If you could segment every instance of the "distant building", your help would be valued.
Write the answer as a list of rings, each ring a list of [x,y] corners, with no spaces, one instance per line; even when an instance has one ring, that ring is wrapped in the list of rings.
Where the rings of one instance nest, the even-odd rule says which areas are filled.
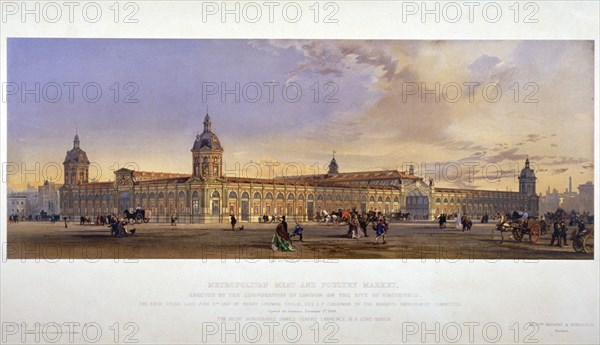
[[[7,197],[7,216],[14,215],[18,215],[19,219],[28,217],[30,213],[30,207],[29,202],[26,195],[22,194],[9,194]]]
[[[594,185],[590,180],[584,184],[580,184],[578,187],[579,193],[579,212],[583,213],[584,212],[589,212],[590,214],[594,214]]]
[[[548,212],[554,213],[561,205],[561,197],[556,189],[553,189],[551,193],[550,188],[549,186],[545,195],[540,194],[540,200],[539,204],[540,214],[544,214]]]
[[[37,203],[33,212],[34,216],[38,215],[42,212],[45,212],[49,215],[55,214],[59,215],[61,210],[60,209],[60,195],[59,190],[60,186],[53,182],[50,182],[46,180],[43,185],[38,187]]]
[[[594,213],[594,184],[590,181],[584,184],[580,184],[578,187],[579,193],[572,190],[572,180],[570,176],[568,186],[563,193],[559,193],[555,188],[551,193],[549,186],[545,196],[540,195],[540,213],[554,212],[559,208],[561,208],[568,212],[575,211],[582,213],[585,212],[592,214]]]

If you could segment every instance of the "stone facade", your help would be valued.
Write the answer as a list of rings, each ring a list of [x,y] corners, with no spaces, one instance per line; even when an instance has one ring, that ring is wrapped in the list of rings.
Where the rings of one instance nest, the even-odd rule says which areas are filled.
[[[127,209],[131,211],[139,206],[148,211],[152,222],[167,222],[173,214],[183,223],[205,223],[228,222],[230,214],[235,214],[238,220],[257,222],[262,215],[285,215],[291,220],[311,220],[321,209],[329,212],[342,208],[355,208],[362,211],[396,212],[400,210],[422,219],[432,219],[443,209],[436,203],[430,202],[436,196],[444,196],[449,190],[434,188],[432,181],[425,183],[421,177],[415,176],[411,168],[408,172],[393,170],[340,173],[338,163],[333,157],[327,174],[284,177],[270,179],[246,178],[223,176],[222,157],[224,150],[212,127],[210,115],[204,117],[204,131],[197,136],[192,148],[192,174],[180,174],[134,171],[125,168],[115,171],[115,182],[88,182],[89,163],[87,155],[80,147],[79,136],[75,137],[73,149],[67,152],[64,164],[65,172],[65,182],[61,189],[61,215],[71,217],[120,214]],[[524,193],[505,194],[516,200],[524,198]]]

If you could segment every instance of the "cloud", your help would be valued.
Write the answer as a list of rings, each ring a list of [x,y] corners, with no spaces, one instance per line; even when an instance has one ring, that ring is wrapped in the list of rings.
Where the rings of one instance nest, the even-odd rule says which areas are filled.
[[[494,56],[490,56],[486,54],[484,54],[481,56],[471,64],[468,67],[471,71],[478,74],[482,74],[486,73],[497,66],[501,61],[498,57]]]
[[[271,40],[270,44],[281,49],[295,48],[306,57],[287,73],[290,78],[303,73],[314,73],[319,75],[341,77],[346,74],[372,72],[376,77],[391,80],[395,74],[398,62],[390,52],[385,41],[323,40],[289,41]]]

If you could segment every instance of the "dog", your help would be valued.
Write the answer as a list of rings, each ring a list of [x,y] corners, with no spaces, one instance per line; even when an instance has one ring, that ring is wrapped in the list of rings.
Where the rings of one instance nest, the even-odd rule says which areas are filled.
[[[243,225],[238,228],[239,231],[244,230],[244,226]]]

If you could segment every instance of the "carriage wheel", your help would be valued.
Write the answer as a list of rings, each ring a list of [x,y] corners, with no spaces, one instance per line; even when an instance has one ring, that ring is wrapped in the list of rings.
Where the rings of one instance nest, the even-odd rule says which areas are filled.
[[[592,236],[588,235],[586,235],[583,239],[582,241],[583,243],[582,247],[584,252],[588,254],[593,254],[594,246],[594,240]]]
[[[143,216],[142,215],[138,213],[135,218],[135,223],[138,224],[142,223],[143,220]]]
[[[582,239],[578,238],[576,238],[573,242],[573,248],[576,252],[580,253],[584,251],[583,243]]]
[[[539,224],[534,224],[530,230],[529,236],[530,242],[535,243],[537,243],[540,237],[541,230]]]
[[[144,223],[148,223],[150,219],[148,218],[144,218],[143,221]]]
[[[521,229],[513,229],[512,231],[513,237],[516,241],[521,242],[523,237],[523,233]]]

